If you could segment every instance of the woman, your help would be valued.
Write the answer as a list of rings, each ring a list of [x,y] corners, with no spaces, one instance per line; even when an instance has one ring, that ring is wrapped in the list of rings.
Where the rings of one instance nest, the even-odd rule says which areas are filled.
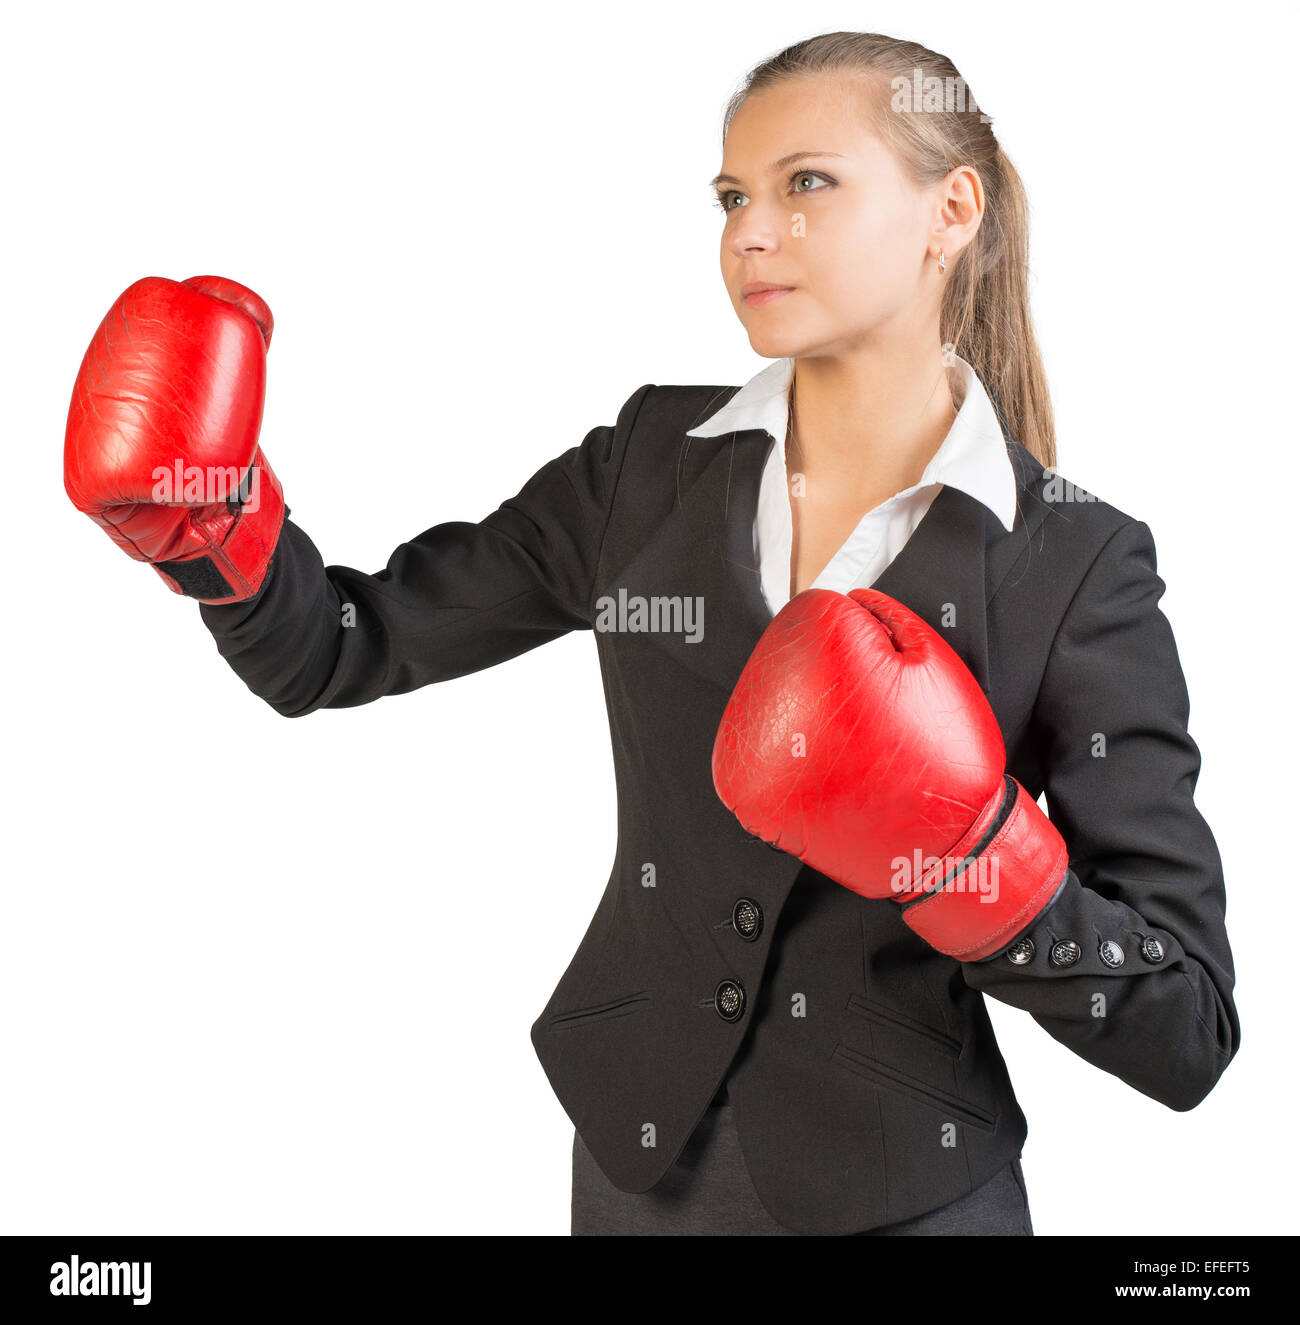
[[[834,33],[797,44],[756,68],[727,111],[719,192],[724,283],[756,352],[775,361],[742,388],[641,386],[619,411],[478,524],[444,523],[399,546],[377,575],[330,565],[291,520],[257,442],[271,313],[254,293],[221,278],[139,282],[122,296],[91,343],[73,399],[65,456],[68,493],[134,557],[152,562],[172,588],[197,599],[221,653],[253,691],[286,717],[359,704],[494,665],[576,628],[594,629],[608,705],[618,788],[618,854],[589,931],[533,1028],[533,1044],[574,1126],[573,1232],[816,1234],[1031,1233],[1019,1155],[1027,1132],[982,1002],[985,993],[1027,1010],[1074,1052],[1175,1110],[1195,1107],[1239,1047],[1220,856],[1191,796],[1200,764],[1148,527],[1055,477],[1051,411],[1026,304],[1026,207],[1018,178],[950,61],[920,46],[872,34]],[[830,826],[781,819],[790,803],[757,804],[783,771],[753,755],[796,684],[798,709],[820,726],[803,770],[830,779],[825,740],[847,692],[870,699],[837,738],[862,790],[862,812],[805,792],[799,813],[834,818]],[[917,919],[958,896],[951,883],[1015,822],[1026,836],[1001,893],[984,888],[946,929]],[[899,886],[846,851],[892,832],[902,853],[925,847],[950,807],[937,846],[961,860],[950,875]],[[951,791],[976,743],[988,806]],[[921,796],[898,821],[879,811],[905,783]],[[911,691],[890,670],[928,649]]]

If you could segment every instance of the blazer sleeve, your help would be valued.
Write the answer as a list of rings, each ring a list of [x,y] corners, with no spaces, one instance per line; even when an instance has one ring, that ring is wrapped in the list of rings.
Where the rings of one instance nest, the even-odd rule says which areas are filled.
[[[1029,1012],[1045,1030],[1080,1056],[1176,1111],[1191,1110],[1209,1093],[1240,1046],[1240,1026],[1233,998],[1234,967],[1225,925],[1225,884],[1220,856],[1210,829],[1192,801],[1201,757],[1187,730],[1189,699],[1171,628],[1157,604],[1166,587],[1158,574],[1151,530],[1132,520],[1110,536],[1080,583],[1054,641],[1035,706],[1049,816],[1069,847],[1069,871],[1057,899],[1009,951],[962,967],[968,985]]]
[[[396,547],[383,570],[370,574],[341,565],[326,566],[308,535],[287,518],[259,594],[246,601],[225,605],[200,604],[201,615],[221,655],[252,691],[284,717],[300,717],[320,709],[355,706],[495,665],[593,621],[592,592],[599,556],[629,436],[651,384],[640,387],[621,407],[615,425],[592,428],[583,441],[538,470],[520,492],[478,523],[445,522]]]

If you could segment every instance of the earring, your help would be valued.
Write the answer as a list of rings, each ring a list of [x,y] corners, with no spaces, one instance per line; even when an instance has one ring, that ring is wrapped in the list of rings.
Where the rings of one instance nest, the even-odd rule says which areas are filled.
[[[946,264],[943,250],[941,250],[938,259],[938,265],[941,273],[946,272]]]

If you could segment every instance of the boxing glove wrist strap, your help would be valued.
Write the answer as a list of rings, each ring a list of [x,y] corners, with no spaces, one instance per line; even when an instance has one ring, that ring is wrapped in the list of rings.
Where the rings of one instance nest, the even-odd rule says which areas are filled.
[[[910,928],[938,950],[964,961],[984,960],[1009,945],[1048,908],[1065,882],[1068,864],[1067,845],[1042,810],[1015,779],[1005,774],[1003,785],[949,855],[927,865],[915,897],[902,903],[904,920]]]
[[[259,448],[235,495],[226,503],[227,511],[219,518],[192,519],[187,543],[201,547],[197,553],[180,558],[154,562],[155,569],[173,591],[212,605],[233,603],[253,597],[261,586],[286,514],[281,487]]]

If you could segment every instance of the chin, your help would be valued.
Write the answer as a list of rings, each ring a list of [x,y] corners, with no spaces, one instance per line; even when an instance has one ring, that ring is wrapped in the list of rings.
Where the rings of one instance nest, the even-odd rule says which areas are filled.
[[[758,356],[774,360],[789,357],[798,357],[806,343],[806,337],[795,333],[793,329],[773,326],[761,329],[747,328],[748,336],[751,347]]]

